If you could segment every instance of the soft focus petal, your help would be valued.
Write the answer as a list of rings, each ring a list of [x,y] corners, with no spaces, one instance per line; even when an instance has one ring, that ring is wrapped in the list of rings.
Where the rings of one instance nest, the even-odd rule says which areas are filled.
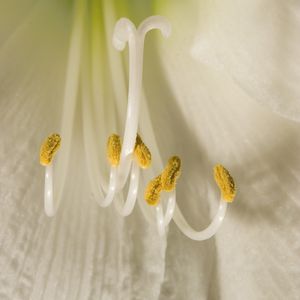
[[[294,120],[300,121],[300,45],[299,41],[300,23],[300,1],[281,1],[263,0],[238,2],[230,0],[218,1],[191,1],[187,4],[181,1],[169,1],[157,4],[159,9],[163,9],[163,13],[173,20],[175,25],[174,38],[176,35],[176,41],[173,45],[175,49],[179,40],[185,44],[186,53],[199,63],[207,65],[226,74],[252,98],[284,116]]]

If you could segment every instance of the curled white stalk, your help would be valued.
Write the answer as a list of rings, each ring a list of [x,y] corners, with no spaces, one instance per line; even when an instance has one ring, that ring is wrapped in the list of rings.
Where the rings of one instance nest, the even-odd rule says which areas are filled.
[[[151,16],[142,22],[137,30],[131,21],[126,18],[122,18],[116,23],[113,36],[113,44],[117,50],[122,51],[125,47],[128,41],[129,53],[129,78],[128,99],[126,120],[123,141],[119,171],[119,187],[123,189],[129,173],[131,162],[130,156],[133,152],[138,126],[142,83],[143,61],[144,40],[147,33],[148,32],[153,29],[159,29],[165,37],[171,33],[171,27],[168,21],[164,18],[160,16]]]
[[[173,217],[176,204],[176,194],[175,190],[171,192],[170,192],[168,196],[168,200],[166,209],[165,213],[163,210],[163,206],[160,202],[156,207],[156,218],[158,231],[160,236],[164,236],[166,234],[168,226]]]
[[[161,237],[164,237],[166,235],[167,227],[164,222],[164,217],[163,206],[160,204],[155,207],[156,215],[157,226],[158,232]]]
[[[175,207],[173,218],[174,221],[180,230],[188,237],[194,240],[200,241],[208,239],[215,235],[220,227],[224,219],[226,212],[227,206],[227,202],[226,202],[222,199],[220,199],[219,207],[217,212],[212,221],[208,226],[208,227],[203,230],[199,231],[194,230],[188,223],[181,212],[177,204]]]
[[[97,197],[97,202],[100,206],[105,207],[109,206],[112,202],[116,194],[117,190],[117,168],[112,166],[110,170],[110,176],[108,188],[104,200],[102,200],[100,201]]]
[[[210,224],[204,229],[200,231],[197,231],[190,226],[184,217],[180,209],[176,203],[176,191],[174,190],[169,194],[168,198],[168,202],[165,214],[160,204],[156,208],[156,214],[158,231],[160,236],[164,236],[167,230],[167,228],[172,218],[176,224],[183,234],[192,239],[199,241],[208,239],[215,235],[220,227],[224,219],[226,212],[227,207],[227,203],[221,197],[218,210],[216,214]]]
[[[50,217],[54,216],[57,210],[57,208],[54,203],[53,196],[53,165],[51,164],[45,167],[45,177],[44,196],[44,208],[46,215]]]
[[[63,187],[67,177],[67,172],[71,150],[71,145],[74,126],[74,122],[78,89],[78,85],[80,73],[80,68],[82,49],[82,41],[85,23],[85,18],[87,5],[85,0],[76,0],[74,3],[74,10],[72,30],[70,38],[70,45],[68,53],[68,61],[66,71],[65,85],[63,101],[63,107],[60,130],[60,133],[64,140],[64,146],[61,152],[56,165],[57,172],[54,173],[57,178],[57,182],[55,195],[57,206],[60,204],[63,191]]]
[[[120,191],[117,185],[118,179],[118,170],[116,166],[112,166],[110,170],[110,177],[107,192],[103,200],[100,200],[97,196],[96,200],[100,207],[105,207],[109,206],[115,199],[115,205],[119,213],[124,216],[128,216],[132,211],[134,207],[136,201],[138,189],[139,181],[139,167],[133,162],[130,178],[130,184],[128,194],[125,203],[121,204],[116,200],[116,196]]]
[[[45,168],[44,204],[45,214],[50,217],[55,215],[61,200],[64,182],[66,180],[67,166],[69,160],[74,117],[75,108],[80,65],[81,53],[81,44],[84,27],[84,21],[86,5],[85,0],[76,0],[74,8],[73,29],[72,29],[66,74],[64,97],[63,114],[61,129],[61,134],[65,137],[64,148],[60,155],[59,161],[56,166],[60,184],[57,186],[56,197],[56,201],[54,200],[53,181],[53,169],[52,160],[56,151],[59,148],[61,139],[59,134],[53,134],[49,136],[41,147],[40,158],[40,162]]]
[[[125,202],[121,199],[117,199],[116,197],[114,203],[116,208],[120,215],[125,216],[127,216],[131,214],[134,208],[137,198],[139,183],[140,170],[138,165],[136,164],[138,163],[133,162],[132,164],[130,177],[130,181],[129,188],[126,200]]]

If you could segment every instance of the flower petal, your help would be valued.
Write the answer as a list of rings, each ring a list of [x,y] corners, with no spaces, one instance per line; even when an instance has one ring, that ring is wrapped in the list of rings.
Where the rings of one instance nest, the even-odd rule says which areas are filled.
[[[188,6],[185,1],[181,3],[165,2],[157,5],[171,20],[174,25],[174,33],[176,40],[174,39],[173,49],[177,49],[179,43],[184,43],[185,55],[190,55],[195,61],[213,68],[229,77],[252,98],[288,118],[300,121],[300,89],[299,85],[300,79],[300,47],[299,43],[300,19],[300,9],[299,2],[293,1],[275,2],[271,0],[261,1],[244,1],[240,4],[235,1],[225,0],[227,1],[189,1]]]

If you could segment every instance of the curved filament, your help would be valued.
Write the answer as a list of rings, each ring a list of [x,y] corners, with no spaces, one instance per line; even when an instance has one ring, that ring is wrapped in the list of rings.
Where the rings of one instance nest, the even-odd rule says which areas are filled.
[[[139,182],[140,170],[138,165],[134,162],[133,161],[131,169],[130,182],[129,188],[127,196],[125,203],[122,201],[122,203],[116,199],[115,204],[115,206],[120,214],[123,216],[127,216],[130,215],[133,210],[134,206],[136,202],[138,191]]]
[[[221,199],[220,200],[219,207],[217,212],[212,221],[208,226],[208,227],[203,230],[199,231],[194,230],[187,222],[183,215],[182,214],[178,206],[176,205],[173,218],[174,221],[181,231],[188,237],[194,240],[200,241],[208,239],[215,235],[222,223],[224,219],[226,212],[227,206],[227,202],[226,202]]]
[[[114,198],[117,191],[117,178],[118,180],[117,173],[117,168],[112,166],[110,170],[110,176],[108,188],[107,193],[103,201],[101,199],[101,201],[96,198],[97,200],[97,202],[100,206],[105,207],[109,206],[112,202]]]
[[[167,227],[165,226],[164,217],[163,207],[161,203],[160,203],[155,207],[156,213],[156,217],[158,232],[161,237],[163,237],[165,236]]]
[[[50,164],[49,165],[45,167],[45,177],[44,196],[44,209],[47,216],[51,217],[55,215],[57,208],[54,203],[53,196],[53,166],[54,165]]]
[[[163,205],[159,203],[156,207],[156,218],[158,230],[160,236],[164,236],[166,233],[169,224],[173,217],[176,204],[176,193],[174,189],[173,191],[169,193],[169,195],[166,210],[164,214],[163,209]]]
[[[169,193],[168,201],[166,211],[164,217],[164,222],[165,226],[169,226],[168,225],[172,219],[174,214],[176,203],[176,192],[174,189],[173,191]]]

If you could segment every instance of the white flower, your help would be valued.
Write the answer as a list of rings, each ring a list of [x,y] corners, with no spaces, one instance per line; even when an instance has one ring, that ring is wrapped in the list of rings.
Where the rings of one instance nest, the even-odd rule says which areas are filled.
[[[299,96],[299,5],[293,2],[255,1],[173,1],[123,4],[118,1],[58,1],[13,0],[0,2],[0,124],[1,132],[0,165],[1,242],[0,255],[0,298],[7,299],[297,299],[299,292],[299,176],[300,124],[288,119],[298,120],[300,115]],[[167,241],[160,239],[156,231],[146,221],[138,208],[127,218],[119,217],[113,207],[101,209],[90,198],[90,186],[86,168],[89,157],[95,168],[101,168],[104,180],[108,175],[108,166],[105,157],[105,142],[111,132],[123,132],[127,95],[127,56],[115,51],[111,43],[113,27],[119,17],[125,16],[137,23],[151,14],[165,15],[172,24],[173,32],[169,40],[164,40],[153,32],[146,39],[144,66],[144,89],[140,122],[140,130],[146,143],[153,152],[153,161],[166,161],[173,154],[182,158],[182,174],[178,188],[178,203],[195,228],[205,228],[217,207],[217,191],[213,182],[212,166],[221,161],[231,170],[237,182],[238,192],[236,202],[231,206],[223,226],[215,238],[202,243],[189,240],[171,223]],[[43,214],[43,171],[38,162],[38,147],[47,134],[59,130],[62,124],[65,139],[61,142],[71,149],[71,156],[60,155],[67,176],[65,182],[61,172],[55,177],[57,187],[64,187],[63,199],[57,215],[50,220]],[[85,139],[92,141],[87,149]]]

